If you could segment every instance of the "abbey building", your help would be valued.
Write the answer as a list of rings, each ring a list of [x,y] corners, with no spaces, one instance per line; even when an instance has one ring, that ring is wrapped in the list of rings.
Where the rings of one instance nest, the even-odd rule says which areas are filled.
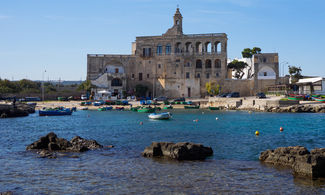
[[[97,87],[96,91],[102,90],[106,91],[113,96],[116,95],[120,96],[124,93],[130,94],[134,93],[136,85],[140,84],[148,88],[146,95],[152,97],[164,96],[171,97],[202,97],[206,95],[206,91],[205,86],[207,82],[214,81],[222,86],[225,90],[231,86],[227,78],[227,34],[223,33],[199,34],[184,34],[182,26],[183,18],[178,8],[173,17],[173,26],[160,36],[146,36],[136,37],[136,41],[132,45],[132,51],[131,55],[87,54],[87,78]]]

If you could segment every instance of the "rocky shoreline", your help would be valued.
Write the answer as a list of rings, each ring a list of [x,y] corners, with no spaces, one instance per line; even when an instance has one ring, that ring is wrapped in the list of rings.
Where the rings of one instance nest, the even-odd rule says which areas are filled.
[[[280,147],[273,150],[267,150],[261,153],[259,157],[260,161],[265,163],[272,164],[276,166],[282,166],[291,168],[295,174],[312,178],[316,178],[325,177],[325,148],[318,148],[308,151],[305,147],[299,146],[289,147]]]
[[[7,104],[0,104],[0,118],[18,117],[28,116],[31,113],[35,113],[35,105],[30,105],[22,103],[20,103],[15,105]]]

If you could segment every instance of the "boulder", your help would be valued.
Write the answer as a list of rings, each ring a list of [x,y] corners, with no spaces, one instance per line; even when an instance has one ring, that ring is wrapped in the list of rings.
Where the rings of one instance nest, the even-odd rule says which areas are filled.
[[[213,155],[213,149],[212,151],[211,147],[206,147],[201,144],[190,143],[186,142],[177,143],[165,142],[153,142],[150,146],[145,148],[144,152],[141,154],[145,157],[166,157],[171,159],[180,160],[203,160],[209,156]]]
[[[325,177],[325,148],[320,148],[309,151],[304,147],[299,146],[289,147],[280,147],[274,150],[268,150],[261,153],[259,157],[260,161],[278,166],[284,166],[289,167],[297,174],[308,177],[313,178]]]
[[[78,136],[75,137],[69,141],[63,138],[58,138],[56,134],[52,132],[42,137],[38,140],[34,142],[26,147],[26,150],[37,150],[41,157],[55,157],[54,153],[55,151],[62,152],[82,152],[95,149],[102,148],[103,146],[99,144],[94,140],[87,140]]]

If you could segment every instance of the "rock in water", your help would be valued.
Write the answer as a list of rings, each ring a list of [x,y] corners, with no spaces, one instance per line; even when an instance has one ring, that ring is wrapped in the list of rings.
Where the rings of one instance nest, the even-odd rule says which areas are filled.
[[[94,140],[87,140],[78,136],[75,137],[69,141],[63,138],[58,138],[56,134],[52,132],[34,142],[26,147],[26,150],[38,150],[41,157],[51,157],[56,156],[52,153],[56,151],[63,152],[82,152],[95,149],[102,148],[103,146],[99,144]]]
[[[274,150],[268,150],[261,153],[259,159],[263,162],[268,163],[279,166],[284,166],[292,168],[294,172],[300,175],[310,177],[312,178],[325,177],[325,148],[319,148],[309,151],[305,147],[299,146],[295,146],[293,147],[280,147]]]
[[[153,142],[150,146],[145,148],[144,152],[141,154],[145,157],[166,157],[177,160],[203,160],[214,153],[211,147],[206,147],[201,144],[190,143],[186,142],[177,143],[165,142]]]

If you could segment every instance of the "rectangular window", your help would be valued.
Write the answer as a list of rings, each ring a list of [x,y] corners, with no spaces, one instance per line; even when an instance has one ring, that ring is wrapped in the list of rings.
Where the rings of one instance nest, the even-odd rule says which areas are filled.
[[[132,73],[131,78],[134,79],[135,75],[133,74]]]
[[[147,74],[147,78],[149,78],[149,74]]]
[[[143,57],[150,57],[151,55],[151,48],[143,48]]]
[[[119,73],[119,69],[117,68],[115,68],[115,73]]]
[[[208,78],[209,80],[209,76],[210,76],[208,72],[206,75],[207,80]]]
[[[188,72],[186,72],[186,78],[189,79],[190,77],[190,73]]]
[[[264,76],[267,76],[267,72],[264,72]]]
[[[157,47],[157,55],[161,55],[162,53],[162,47],[163,46],[159,45]]]
[[[139,81],[143,80],[142,79],[142,73],[139,73]]]
[[[158,69],[162,68],[161,67],[161,64],[158,64]]]

